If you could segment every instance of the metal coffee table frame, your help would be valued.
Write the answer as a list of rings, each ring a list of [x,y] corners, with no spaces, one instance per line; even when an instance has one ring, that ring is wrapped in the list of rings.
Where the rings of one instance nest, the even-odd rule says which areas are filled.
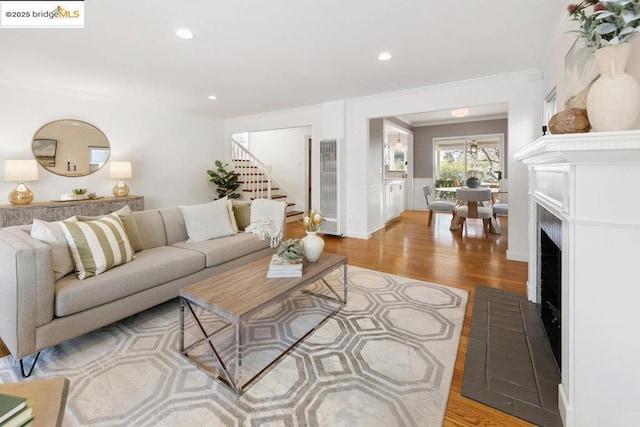
[[[212,377],[217,379],[232,389],[240,397],[248,388],[265,374],[267,370],[276,363],[292,349],[345,306],[347,302],[348,286],[346,257],[339,257],[340,260],[318,274],[310,274],[296,279],[298,283],[273,299],[268,301],[268,306],[276,304],[299,291],[318,297],[338,302],[339,306],[318,323],[247,381],[242,382],[242,355],[245,337],[242,331],[246,323],[252,316],[266,307],[260,307],[260,309],[243,316],[238,316],[218,310],[208,302],[203,303],[187,291],[181,289],[180,296],[180,324],[179,351],[186,359]],[[212,341],[217,334],[230,326],[235,328],[235,360],[225,361],[221,354]],[[209,333],[206,330],[193,307],[195,306],[222,318],[229,323]],[[217,371],[211,370],[195,356],[188,352],[204,344],[207,345],[221,369]],[[189,312],[202,338],[185,347],[185,311]],[[343,293],[341,296],[323,277],[341,267],[343,268]],[[319,281],[332,293],[335,298],[303,289]],[[230,372],[229,363],[235,363],[235,376]],[[238,270],[237,274],[241,274],[244,267]],[[272,281],[279,281],[284,279],[268,279]],[[269,285],[268,281],[264,283],[265,287]]]

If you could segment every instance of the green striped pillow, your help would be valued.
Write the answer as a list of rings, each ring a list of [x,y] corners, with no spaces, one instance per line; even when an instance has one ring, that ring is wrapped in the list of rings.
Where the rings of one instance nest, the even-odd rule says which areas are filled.
[[[97,276],[115,266],[129,262],[133,259],[134,252],[129,241],[121,221],[116,214],[109,214],[99,219],[83,222],[76,222],[62,221],[61,226],[70,249],[74,263],[77,276],[80,280],[93,276]]]

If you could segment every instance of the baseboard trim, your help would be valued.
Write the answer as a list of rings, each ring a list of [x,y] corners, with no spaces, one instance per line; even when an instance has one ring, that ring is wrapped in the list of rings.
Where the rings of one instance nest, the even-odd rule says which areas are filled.
[[[559,411],[562,421],[564,427],[574,427],[573,412],[569,405],[568,399],[566,395],[564,387],[563,387],[562,383],[558,385],[558,407]]]
[[[524,253],[520,253],[507,250],[506,254],[506,258],[509,260],[524,262],[528,262],[529,260],[529,255]]]
[[[357,233],[347,232],[346,235],[346,237],[353,238],[355,238],[367,240],[371,238],[372,233]]]

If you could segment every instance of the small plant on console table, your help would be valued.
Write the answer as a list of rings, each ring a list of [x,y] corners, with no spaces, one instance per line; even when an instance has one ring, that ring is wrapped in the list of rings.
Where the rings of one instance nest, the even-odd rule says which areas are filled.
[[[86,195],[87,189],[85,188],[74,188],[73,190],[72,188],[72,193],[76,199],[83,199],[87,198]]]
[[[217,185],[218,200],[226,196],[230,199],[236,199],[240,198],[240,194],[235,192],[241,184],[238,182],[240,174],[234,171],[226,171],[228,164],[223,165],[221,161],[217,160],[215,162],[216,170],[206,170],[210,177],[210,181]]]

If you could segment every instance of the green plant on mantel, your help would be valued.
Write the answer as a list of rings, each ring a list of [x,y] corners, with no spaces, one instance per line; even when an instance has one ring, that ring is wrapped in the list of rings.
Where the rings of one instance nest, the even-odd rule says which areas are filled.
[[[228,164],[223,165],[221,161],[217,160],[215,162],[216,170],[206,170],[210,177],[210,181],[217,185],[218,200],[226,196],[230,199],[236,199],[240,198],[240,194],[235,192],[240,187],[239,178],[240,174],[232,170],[228,172],[226,169]]]
[[[575,4],[571,4],[567,7],[571,20],[576,21],[580,28],[574,31],[583,39],[588,47],[595,50],[606,46],[629,42],[631,38],[640,31],[640,0],[585,0]],[[591,13],[586,12],[591,7]]]

